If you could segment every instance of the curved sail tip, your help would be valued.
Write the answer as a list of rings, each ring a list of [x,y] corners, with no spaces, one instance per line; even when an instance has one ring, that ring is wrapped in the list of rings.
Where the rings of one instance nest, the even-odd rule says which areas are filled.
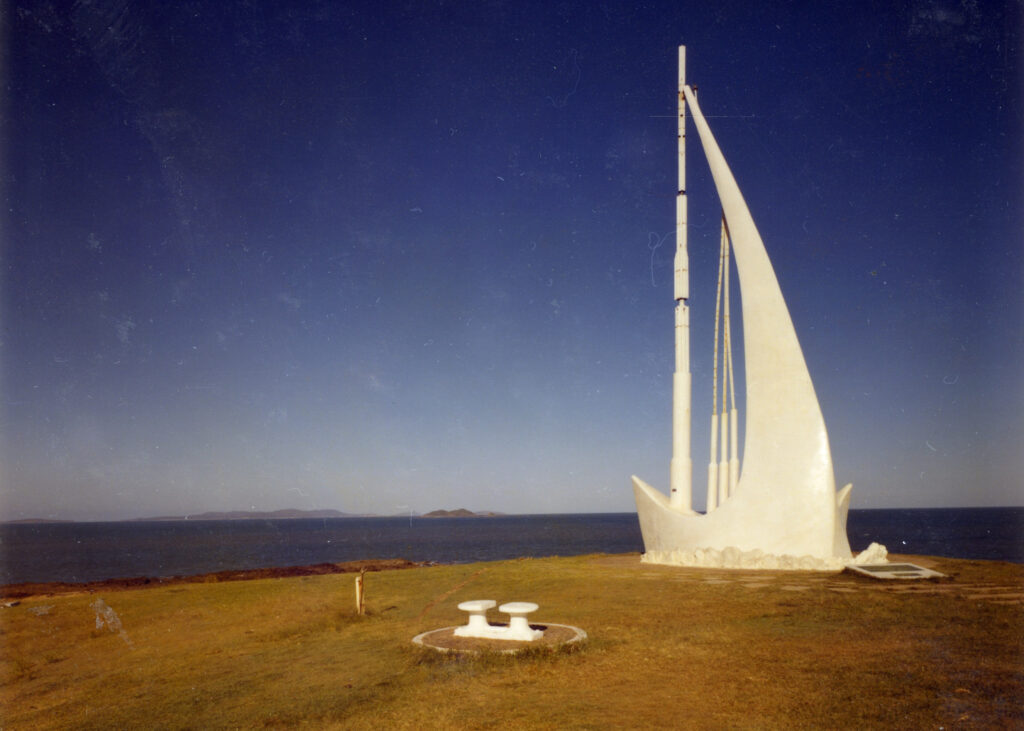
[[[634,488],[640,488],[650,492],[660,492],[655,490],[653,487],[640,478],[632,474],[631,479]]]

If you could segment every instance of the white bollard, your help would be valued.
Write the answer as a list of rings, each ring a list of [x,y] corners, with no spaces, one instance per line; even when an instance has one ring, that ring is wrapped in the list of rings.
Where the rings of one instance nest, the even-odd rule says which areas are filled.
[[[510,616],[509,626],[505,634],[505,639],[513,640],[532,641],[543,636],[543,631],[531,629],[527,621],[527,614],[538,609],[538,605],[530,602],[510,602],[500,606],[498,610]]]
[[[458,608],[470,614],[467,625],[456,628],[453,633],[455,636],[487,638],[493,637],[495,628],[488,623],[486,616],[487,610],[496,606],[496,602],[492,600],[472,600],[459,603]]]

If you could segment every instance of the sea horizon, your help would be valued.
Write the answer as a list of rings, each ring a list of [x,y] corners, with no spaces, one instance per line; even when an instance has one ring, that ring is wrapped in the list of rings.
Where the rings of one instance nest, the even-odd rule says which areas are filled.
[[[0,525],[0,584],[64,581],[73,583],[141,576],[190,576],[224,571],[300,566],[361,560],[400,558],[416,562],[461,563],[562,555],[642,553],[644,547],[636,512],[516,515],[424,518],[413,515],[337,518],[36,523],[8,523]],[[874,543],[884,544],[890,553],[1007,561],[1024,564],[1024,508],[915,508],[850,510],[846,529],[854,554]]]
[[[159,515],[139,517],[111,518],[64,518],[52,517],[0,518],[0,525],[23,524],[104,524],[115,523],[227,521],[271,519],[275,520],[336,519],[402,518],[473,517],[532,517],[574,515],[619,515],[636,514],[636,510],[626,511],[521,512],[512,512],[485,510],[473,511],[464,508],[438,509],[425,512],[415,511],[388,513],[354,513],[333,509],[306,509],[283,508],[263,511],[241,510],[207,511],[177,515]],[[850,508],[850,512],[891,511],[931,511],[1004,510],[1024,510],[1024,505],[994,505],[990,506],[881,507]],[[465,511],[473,515],[439,516],[433,513],[452,513]]]

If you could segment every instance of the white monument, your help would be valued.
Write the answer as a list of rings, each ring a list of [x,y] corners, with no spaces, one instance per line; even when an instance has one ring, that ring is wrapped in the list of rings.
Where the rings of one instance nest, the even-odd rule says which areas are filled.
[[[668,497],[634,476],[633,483],[645,549],[644,560],[652,563],[770,568],[840,568],[852,559],[845,528],[852,485],[836,490],[828,438],[822,414],[786,304],[757,228],[734,178],[700,110],[694,90],[685,84],[685,47],[679,47],[677,247],[675,258],[675,339],[676,371],[673,377],[673,446]],[[723,210],[715,342],[713,408],[706,513],[693,511],[690,445],[689,299],[685,162],[686,106],[690,109]],[[734,254],[738,272],[742,309],[746,383],[746,418],[742,470],[738,457],[738,416],[735,404],[729,318],[729,259]],[[857,562],[884,559],[884,547],[858,557]]]
[[[506,625],[492,625],[487,621],[486,612],[497,604],[494,600],[471,600],[459,603],[458,608],[469,613],[469,619],[466,625],[454,629],[453,635],[459,637],[521,641],[533,641],[544,636],[543,630],[531,628],[527,621],[527,615],[538,609],[538,604],[530,602],[510,602],[501,605],[498,610],[509,615],[511,621]]]

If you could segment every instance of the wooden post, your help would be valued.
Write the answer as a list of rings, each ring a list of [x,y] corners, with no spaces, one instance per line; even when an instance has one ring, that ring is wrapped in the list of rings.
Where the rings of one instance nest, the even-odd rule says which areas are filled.
[[[365,569],[362,569],[355,580],[356,602],[357,612],[360,616],[365,614],[364,592],[364,585]]]

